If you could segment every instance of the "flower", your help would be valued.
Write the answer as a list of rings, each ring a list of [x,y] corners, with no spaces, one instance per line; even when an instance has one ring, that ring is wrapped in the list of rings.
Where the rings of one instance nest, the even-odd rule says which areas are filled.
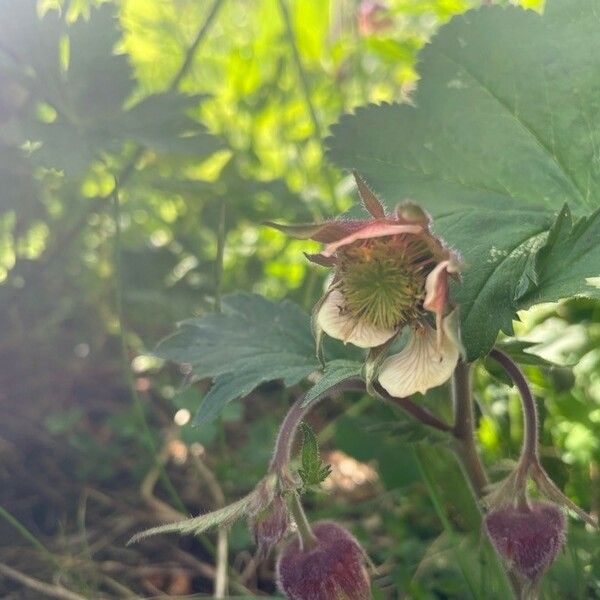
[[[344,528],[332,521],[321,521],[314,524],[312,528],[317,544],[311,548],[303,549],[300,539],[296,538],[281,553],[277,562],[277,571],[279,588],[290,600],[367,600],[371,598],[369,578],[365,566],[365,553],[355,538]]]
[[[322,333],[365,349],[381,348],[386,349],[405,327],[410,330],[408,341],[401,352],[382,361],[378,370],[379,383],[391,396],[402,397],[440,385],[449,378],[458,360],[461,350],[457,315],[449,303],[449,279],[459,273],[459,257],[431,232],[431,217],[416,204],[408,202],[398,205],[393,214],[387,214],[379,200],[359,175],[354,173],[360,196],[372,218],[363,220],[337,219],[320,224],[293,226],[271,225],[296,237],[315,240],[326,244],[321,253],[306,256],[317,264],[333,268],[333,276],[326,292],[315,308],[313,320],[318,347]]]

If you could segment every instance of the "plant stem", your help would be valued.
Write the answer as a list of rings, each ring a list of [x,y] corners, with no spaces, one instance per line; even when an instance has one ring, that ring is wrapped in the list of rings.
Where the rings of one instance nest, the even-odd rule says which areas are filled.
[[[296,492],[291,493],[290,508],[295,522],[297,526],[302,550],[309,551],[315,547],[317,543],[317,539],[304,512],[299,496]]]
[[[175,91],[179,84],[190,68],[198,47],[205,37],[209,30],[221,7],[224,3],[224,0],[215,0],[210,9],[202,25],[199,29],[192,43],[186,52],[184,59],[178,71],[173,78],[169,87],[170,91]]]
[[[524,427],[523,444],[521,454],[521,461],[528,466],[539,461],[538,448],[539,443],[538,436],[538,422],[537,407],[529,386],[524,374],[516,363],[505,353],[497,349],[493,349],[490,353],[489,356],[502,366],[518,389],[520,393],[523,412]]]
[[[123,367],[134,405],[144,436],[145,443],[153,458],[161,480],[171,499],[180,512],[186,514],[187,510],[176,491],[166,472],[162,463],[158,460],[157,449],[145,415],[143,405],[136,388],[135,382],[131,371],[124,325],[123,294],[123,282],[121,237],[119,187],[116,179],[113,195],[115,231],[115,257],[116,283],[115,298],[117,315],[118,333],[120,341]]]
[[[286,415],[280,427],[277,438],[274,453],[269,468],[269,472],[275,472],[281,475],[287,475],[287,467],[290,461],[292,447],[297,430],[305,415],[319,402],[324,398],[343,391],[365,391],[365,386],[361,379],[350,378],[334,386],[315,398],[309,403],[305,405],[305,396],[301,395],[293,404]]]
[[[17,530],[25,540],[26,540],[43,554],[52,564],[56,565],[57,562],[54,556],[24,525],[7,510],[0,505],[0,516]]]
[[[379,397],[387,403],[401,408],[415,419],[428,426],[443,432],[450,432],[454,429],[435,415],[425,408],[416,404],[406,397],[401,398],[392,396],[385,391],[377,382],[374,382],[373,387]]]
[[[488,481],[487,475],[476,448],[475,439],[475,429],[471,390],[471,375],[469,365],[461,360],[457,364],[453,377],[452,393],[454,410],[454,426],[452,430],[456,442],[454,448],[460,460],[463,469],[477,497],[481,498],[484,494]]]
[[[223,275],[223,264],[226,236],[226,214],[227,208],[226,201],[222,198],[219,210],[219,218],[217,236],[217,251],[215,261],[215,279],[214,302],[214,306],[215,312],[221,312],[221,290]]]
[[[325,155],[325,148],[323,142],[323,137],[322,128],[312,101],[307,75],[303,65],[301,57],[288,8],[285,0],[279,0],[280,11],[283,19],[287,37],[291,48],[305,102],[313,127],[314,139],[320,146],[324,157]],[[338,200],[335,185],[331,172],[325,163],[323,172],[331,200],[335,209],[339,211]]]

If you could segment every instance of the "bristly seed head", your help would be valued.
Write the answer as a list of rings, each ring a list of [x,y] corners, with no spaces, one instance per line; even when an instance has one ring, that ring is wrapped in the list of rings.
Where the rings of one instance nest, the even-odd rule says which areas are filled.
[[[421,313],[424,294],[426,276],[431,266],[431,256],[425,243],[414,237],[394,236],[369,240],[356,245],[349,246],[341,251],[338,272],[340,280],[339,288],[346,302],[346,310],[355,317],[373,326],[388,329],[403,325],[417,318]]]

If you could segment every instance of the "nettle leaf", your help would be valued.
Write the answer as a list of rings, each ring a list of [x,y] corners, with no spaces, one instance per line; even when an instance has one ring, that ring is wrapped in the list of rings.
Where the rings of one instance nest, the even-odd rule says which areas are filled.
[[[307,406],[327,392],[331,390],[341,383],[351,378],[360,377],[362,370],[363,364],[356,361],[341,359],[335,359],[327,363],[324,368],[322,376],[312,388],[308,390],[304,397],[303,406]]]
[[[600,22],[596,0],[549,0],[544,15],[514,7],[484,7],[454,18],[421,53],[418,69],[423,77],[411,104],[370,105],[342,118],[332,129],[333,136],[328,140],[330,158],[341,167],[357,170],[377,193],[387,200],[389,207],[409,197],[427,208],[435,218],[435,231],[464,254],[464,281],[453,293],[461,308],[463,338],[470,360],[488,353],[500,329],[510,333],[516,311],[536,303],[576,294],[600,295],[585,279],[598,277],[598,256],[592,240],[600,236],[597,213],[572,226],[563,205],[568,204],[578,217],[591,214],[600,202],[600,118],[600,84],[595,57],[600,50],[600,37],[596,35]]]
[[[276,303],[255,294],[237,293],[223,297],[222,313],[215,313],[182,322],[175,333],[161,342],[155,351],[156,355],[161,358],[192,365],[194,374],[200,378],[214,377],[214,384],[204,399],[195,417],[195,424],[213,420],[228,402],[246,396],[263,382],[281,379],[286,386],[295,385],[318,368],[309,318],[297,305],[288,301]]]
[[[320,485],[331,473],[331,469],[330,465],[324,463],[321,458],[317,438],[313,430],[307,423],[303,422],[300,426],[300,430],[303,436],[301,455],[301,467],[297,470],[304,488]]]

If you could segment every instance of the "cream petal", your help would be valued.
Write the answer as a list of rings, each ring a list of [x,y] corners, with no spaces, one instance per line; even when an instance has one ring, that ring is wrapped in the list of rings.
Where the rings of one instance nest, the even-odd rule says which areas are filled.
[[[412,331],[411,336],[406,346],[401,352],[386,359],[380,367],[378,379],[380,384],[388,393],[395,397],[407,397],[417,392],[424,393],[429,389],[441,385],[450,378],[457,363],[460,351],[460,347],[452,335],[443,334],[441,348],[437,342],[436,330],[427,325],[421,329]]]
[[[321,254],[324,257],[330,257],[341,247],[362,239],[367,239],[408,233],[413,234],[418,234],[423,232],[423,228],[419,225],[411,225],[376,221],[369,223],[357,231],[335,242],[328,244]]]
[[[339,290],[335,289],[330,291],[319,310],[316,317],[318,326],[327,334],[332,337],[362,348],[370,348],[378,346],[390,339],[396,333],[396,329],[388,329],[378,328],[358,320],[343,310],[346,303],[342,294]]]

